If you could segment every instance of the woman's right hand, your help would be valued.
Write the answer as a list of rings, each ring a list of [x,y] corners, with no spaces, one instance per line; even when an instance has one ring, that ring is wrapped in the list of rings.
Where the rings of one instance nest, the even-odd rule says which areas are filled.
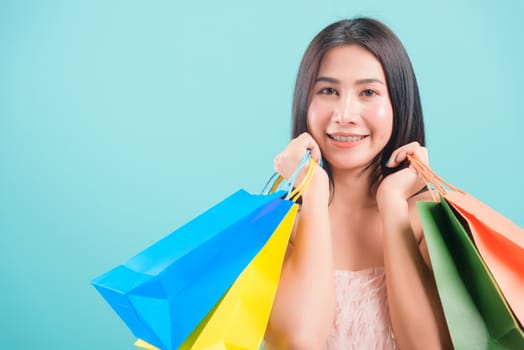
[[[308,150],[311,152],[311,156],[316,162],[316,167],[313,179],[311,183],[303,194],[305,198],[313,191],[321,195],[325,195],[326,199],[329,198],[329,181],[326,171],[319,165],[321,158],[321,153],[317,143],[309,133],[303,133],[292,140],[284,150],[274,158],[274,170],[286,179],[290,178],[306,154]],[[296,180],[295,187],[304,178],[306,171],[306,166],[300,172]]]

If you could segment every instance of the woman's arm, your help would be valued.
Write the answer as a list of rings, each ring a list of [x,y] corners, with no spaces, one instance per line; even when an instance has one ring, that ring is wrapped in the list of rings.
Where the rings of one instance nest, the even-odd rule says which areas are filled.
[[[423,185],[414,169],[406,168],[386,177],[380,186],[377,195],[377,199],[383,227],[384,258],[390,315],[397,342],[402,349],[452,349],[451,343],[432,272],[421,252],[427,253],[425,247],[419,247],[418,238],[422,236],[420,225],[415,211],[411,210],[410,218],[410,197],[419,190]],[[395,166],[404,161],[407,153],[417,153],[421,159],[427,159],[426,151],[417,144],[409,144],[394,152],[392,165]],[[413,232],[413,226],[417,232]]]
[[[272,310],[266,335],[266,348],[285,349],[318,349],[322,347],[329,333],[334,315],[335,303],[334,281],[332,261],[332,247],[328,213],[329,187],[327,176],[323,169],[316,165],[315,174],[311,183],[302,196],[302,204],[295,227],[293,247],[289,248],[285,261]],[[308,146],[302,150],[293,142],[299,142],[308,135],[293,141],[283,154],[304,153]]]

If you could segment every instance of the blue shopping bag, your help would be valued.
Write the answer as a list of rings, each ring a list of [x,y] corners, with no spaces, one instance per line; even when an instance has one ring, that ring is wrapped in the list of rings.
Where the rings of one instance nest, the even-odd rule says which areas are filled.
[[[135,337],[142,339],[163,349],[176,349],[191,333],[223,296],[239,275],[266,243],[293,205],[292,201],[280,199],[284,192],[252,195],[243,190],[239,190],[194,219],[130,259],[125,263],[94,279],[92,284],[131,330]]]

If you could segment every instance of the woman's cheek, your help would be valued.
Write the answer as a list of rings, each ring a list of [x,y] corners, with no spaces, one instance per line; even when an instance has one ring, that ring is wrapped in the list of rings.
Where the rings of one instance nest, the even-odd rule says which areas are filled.
[[[319,116],[321,115],[319,112],[318,103],[317,103],[313,100],[310,104],[307,113],[307,123],[310,134],[314,132],[318,129],[319,125]]]
[[[368,121],[373,125],[375,135],[381,138],[383,137],[386,142],[391,136],[392,131],[393,127],[393,113],[392,108],[388,100],[387,104],[384,100],[385,103],[378,103],[371,106],[367,113],[368,117]]]
[[[378,121],[382,122],[388,119],[392,119],[392,110],[390,106],[386,103],[379,103],[369,106],[367,113],[367,115]]]
[[[313,98],[310,103],[308,110],[308,120],[311,119],[311,122],[320,123],[327,121],[331,115],[331,111],[332,109],[329,104],[318,99]]]

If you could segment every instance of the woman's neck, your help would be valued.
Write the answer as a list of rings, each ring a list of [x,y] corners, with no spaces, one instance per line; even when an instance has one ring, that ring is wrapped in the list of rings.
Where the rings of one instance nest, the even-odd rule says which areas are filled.
[[[332,204],[354,210],[364,209],[372,207],[376,207],[376,198],[370,191],[370,187],[371,183],[369,170],[363,171],[344,171],[333,169],[332,174],[334,187],[334,191],[332,200]]]

